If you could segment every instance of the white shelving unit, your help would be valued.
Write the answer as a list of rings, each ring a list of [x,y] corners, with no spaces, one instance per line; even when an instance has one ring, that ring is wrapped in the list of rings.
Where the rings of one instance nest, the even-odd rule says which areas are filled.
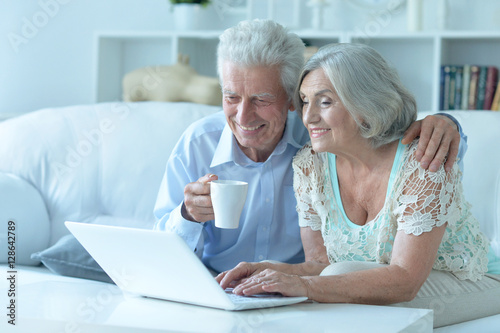
[[[167,65],[175,63],[179,53],[190,56],[190,63],[201,75],[215,76],[216,48],[221,31],[210,31],[206,32],[186,32],[182,33],[172,32],[100,32],[95,35],[95,71],[94,75],[95,79],[94,100],[98,102],[122,100],[122,79],[125,74],[135,69],[146,66]]]
[[[303,30],[295,31],[307,44],[320,47],[329,43],[342,42],[365,43],[377,49],[398,71],[404,84],[414,93],[420,110],[438,110],[439,106],[440,65],[445,64],[471,64],[500,66],[500,32],[480,32],[454,31],[381,34],[369,37],[350,32],[320,31]],[[159,65],[169,65],[175,63],[179,53],[190,56],[190,63],[201,75],[216,76],[216,48],[221,31],[193,31],[191,32],[100,32],[95,35],[95,94],[94,98],[96,102],[115,101],[121,99],[121,80],[126,73],[139,67]]]

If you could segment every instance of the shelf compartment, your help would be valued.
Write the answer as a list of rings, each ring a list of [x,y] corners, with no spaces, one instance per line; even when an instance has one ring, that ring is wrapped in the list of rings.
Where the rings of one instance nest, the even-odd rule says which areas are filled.
[[[500,67],[500,57],[494,55],[500,54],[500,34],[496,37],[492,36],[456,37],[443,37],[442,41],[441,64],[446,65],[450,64],[457,65],[467,64],[488,66],[490,65]]]
[[[402,82],[415,96],[418,110],[432,110],[432,106],[434,81],[434,39],[429,37],[414,38],[396,37],[381,37],[366,39],[360,39],[353,37],[351,41],[354,43],[364,43],[374,48],[397,70]]]
[[[122,36],[99,36],[96,40],[96,79],[95,98],[96,102],[115,101],[122,100],[122,79],[125,74],[135,69],[146,66],[169,64],[173,62],[172,55],[172,38],[169,36],[158,36],[146,38],[134,36],[120,37]]]

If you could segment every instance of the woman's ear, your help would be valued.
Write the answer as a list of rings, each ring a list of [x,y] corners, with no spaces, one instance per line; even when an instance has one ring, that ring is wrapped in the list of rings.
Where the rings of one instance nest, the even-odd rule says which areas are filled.
[[[371,128],[370,124],[366,121],[364,119],[360,118],[359,120],[359,124],[365,129],[369,129]]]

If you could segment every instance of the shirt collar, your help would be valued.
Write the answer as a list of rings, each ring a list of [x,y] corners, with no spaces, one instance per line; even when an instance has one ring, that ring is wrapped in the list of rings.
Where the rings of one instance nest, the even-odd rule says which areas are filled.
[[[233,149],[237,148],[236,140],[227,122],[223,130],[215,151],[211,164],[211,167],[214,167],[218,165],[233,161]]]

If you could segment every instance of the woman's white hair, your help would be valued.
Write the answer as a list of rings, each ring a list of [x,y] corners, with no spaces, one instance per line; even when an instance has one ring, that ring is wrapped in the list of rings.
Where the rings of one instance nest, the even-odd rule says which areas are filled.
[[[260,66],[278,66],[281,74],[281,81],[282,85],[290,99],[293,98],[297,83],[297,79],[304,63],[304,53],[305,47],[303,42],[296,34],[289,32],[281,25],[271,20],[263,20],[255,19],[241,22],[234,27],[225,30],[219,38],[220,39],[217,52],[217,68],[220,81],[222,82],[222,69],[225,62],[229,62],[249,68]]]
[[[332,44],[322,47],[306,64],[300,76],[299,84],[294,97],[297,110],[301,113],[303,105],[300,101],[299,88],[305,76],[310,72],[317,69],[323,69],[344,106],[358,124],[361,135],[366,138],[370,139],[374,147],[379,147],[402,137],[407,128],[416,120],[417,110],[415,98],[403,85],[395,69],[388,65],[379,53],[369,46],[361,44],[346,44]]]

